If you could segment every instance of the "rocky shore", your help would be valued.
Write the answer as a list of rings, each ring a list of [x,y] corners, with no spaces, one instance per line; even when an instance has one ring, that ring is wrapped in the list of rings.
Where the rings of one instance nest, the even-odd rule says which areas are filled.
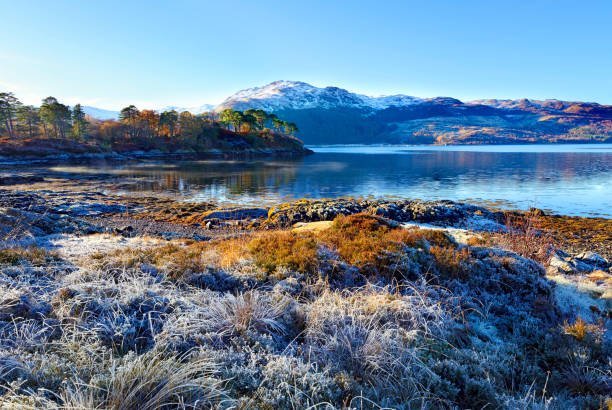
[[[160,160],[185,159],[206,159],[255,158],[284,158],[299,157],[312,154],[313,151],[305,147],[301,146],[294,149],[278,148],[259,148],[232,150],[211,149],[206,151],[195,152],[190,150],[179,150],[172,152],[165,152],[157,150],[146,151],[102,152],[83,152],[65,153],[59,146],[57,150],[39,151],[35,150],[9,153],[0,152],[0,163],[5,165],[35,163],[56,163],[105,160],[110,161],[143,160],[155,159]]]

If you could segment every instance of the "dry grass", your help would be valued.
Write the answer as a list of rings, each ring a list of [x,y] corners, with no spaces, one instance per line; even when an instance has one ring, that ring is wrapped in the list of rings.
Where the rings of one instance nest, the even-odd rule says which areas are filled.
[[[0,265],[18,265],[22,263],[28,263],[32,265],[43,265],[48,262],[58,259],[58,255],[41,248],[32,246],[23,248],[21,247],[0,249]]]
[[[573,337],[579,341],[584,341],[590,335],[595,336],[603,332],[600,326],[593,324],[589,324],[580,317],[578,317],[573,324],[565,323],[563,327],[564,333]]]

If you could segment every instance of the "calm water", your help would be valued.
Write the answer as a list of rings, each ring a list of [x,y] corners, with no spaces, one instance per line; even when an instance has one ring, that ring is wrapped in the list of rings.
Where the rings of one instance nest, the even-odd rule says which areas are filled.
[[[612,144],[600,145],[560,145],[425,147],[401,146],[326,146],[312,147],[316,153],[303,159],[287,161],[195,161],[186,162],[133,164],[89,167],[62,167],[61,171],[117,174],[137,178],[136,183],[124,186],[123,190],[149,190],[170,192],[188,199],[249,203],[273,203],[292,198],[308,197],[367,196],[384,196],[408,198],[467,200],[498,204],[505,207],[526,208],[533,206],[571,215],[612,216]]]

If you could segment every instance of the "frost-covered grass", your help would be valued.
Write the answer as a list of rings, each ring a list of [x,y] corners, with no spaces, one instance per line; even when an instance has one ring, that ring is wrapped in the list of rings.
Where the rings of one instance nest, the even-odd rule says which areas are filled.
[[[541,266],[512,252],[480,246],[460,246],[441,230],[405,229],[379,217],[358,215],[338,218],[323,229],[263,232],[237,238],[204,242],[126,242],[119,248],[108,245],[99,252],[58,252],[51,258],[10,258],[0,265],[0,408],[125,409],[213,408],[254,409],[367,409],[500,408],[531,409],[603,408],[610,392],[610,340],[605,335],[605,314],[590,322],[573,316],[568,308],[560,306]],[[113,238],[97,239],[107,245]]]

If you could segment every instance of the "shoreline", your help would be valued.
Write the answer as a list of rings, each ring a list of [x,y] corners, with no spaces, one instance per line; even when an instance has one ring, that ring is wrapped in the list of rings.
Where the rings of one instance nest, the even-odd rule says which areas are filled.
[[[149,159],[168,160],[174,159],[189,160],[204,159],[263,158],[301,157],[313,154],[315,152],[305,147],[301,150],[271,149],[267,149],[237,150],[233,151],[212,149],[205,152],[179,151],[172,152],[152,151],[110,152],[62,154],[41,156],[29,155],[17,156],[13,155],[7,156],[0,155],[0,164],[9,165],[14,165],[36,163],[46,163],[53,162],[62,163],[103,160],[116,161],[145,160]]]

